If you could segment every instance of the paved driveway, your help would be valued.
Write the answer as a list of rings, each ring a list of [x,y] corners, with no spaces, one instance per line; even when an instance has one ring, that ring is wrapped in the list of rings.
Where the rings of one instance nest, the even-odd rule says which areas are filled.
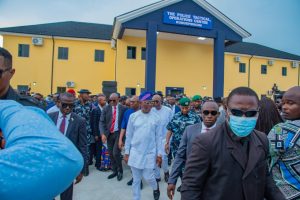
[[[107,178],[108,175],[112,173],[111,171],[107,172],[101,172],[96,170],[94,166],[90,166],[90,175],[82,180],[82,182],[74,186],[74,196],[73,200],[132,200],[133,198],[132,191],[131,187],[126,184],[130,179],[131,177],[130,171],[128,166],[122,165],[126,167],[124,167],[124,175],[122,181],[117,181],[116,178],[109,180]],[[151,187],[143,180],[144,187],[141,193],[142,196],[141,200],[153,200],[153,196]],[[167,185],[163,180],[159,184],[161,193],[160,200],[167,200],[168,198],[166,192]],[[180,200],[180,194],[176,191],[174,200]],[[161,176],[163,179],[163,174],[161,169]],[[178,185],[180,184],[180,180],[177,184]],[[55,198],[57,200],[60,198]]]

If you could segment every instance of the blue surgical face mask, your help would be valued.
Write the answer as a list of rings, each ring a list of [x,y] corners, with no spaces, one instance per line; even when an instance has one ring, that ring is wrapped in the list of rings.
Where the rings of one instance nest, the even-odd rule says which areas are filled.
[[[245,137],[249,135],[254,129],[256,125],[257,119],[257,117],[239,117],[231,115],[229,117],[229,125],[234,134],[239,137]]]

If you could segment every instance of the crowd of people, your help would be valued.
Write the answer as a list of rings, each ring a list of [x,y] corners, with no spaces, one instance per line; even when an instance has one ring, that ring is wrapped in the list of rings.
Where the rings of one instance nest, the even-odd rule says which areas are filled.
[[[213,98],[196,95],[189,97],[183,95],[179,97],[169,96],[164,97],[160,92],[144,92],[138,96],[122,96],[118,93],[113,93],[108,96],[101,94],[91,96],[90,90],[82,89],[77,92],[71,89],[64,93],[51,95],[44,99],[41,94],[36,94],[31,97],[19,94],[8,84],[15,71],[12,67],[12,58],[9,52],[1,47],[0,52],[0,130],[2,134],[0,157],[0,195],[3,199],[52,199],[59,194],[62,200],[71,200],[73,195],[73,179],[77,185],[84,176],[89,176],[89,168],[94,166],[99,171],[113,171],[107,178],[111,179],[115,178],[120,182],[123,178],[123,167],[126,163],[131,169],[132,178],[127,184],[132,186],[134,200],[140,200],[143,180],[152,187],[154,200],[159,200],[161,191],[158,183],[162,182],[161,169],[163,176],[163,180],[168,185],[166,193],[172,200],[177,190],[183,200],[203,199],[208,200],[261,200],[265,199],[278,200],[284,199],[293,200],[300,199],[300,140],[300,86],[294,86],[284,93],[279,103],[267,97],[259,98],[251,88],[239,87],[235,89],[225,98]],[[34,194],[29,192],[39,185],[47,189]],[[54,186],[53,184],[46,186],[49,181],[54,182],[59,177],[61,181]],[[23,189],[13,192],[16,185]],[[182,183],[175,189],[179,177]],[[52,160],[59,160],[55,165]]]

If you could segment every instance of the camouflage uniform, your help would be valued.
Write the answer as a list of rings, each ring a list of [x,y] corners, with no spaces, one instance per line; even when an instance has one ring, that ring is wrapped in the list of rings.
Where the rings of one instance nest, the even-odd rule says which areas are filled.
[[[92,106],[90,102],[86,102],[83,106],[80,101],[81,100],[75,101],[74,112],[85,119],[86,121],[87,137],[88,145],[95,142],[94,137],[92,137],[92,131],[90,123],[91,114],[92,110]]]
[[[170,145],[170,146],[174,159],[177,152],[181,139],[182,135],[184,131],[187,126],[195,124],[200,122],[200,118],[199,117],[195,112],[191,111],[188,111],[190,112],[186,115],[183,115],[182,112],[179,112],[175,114],[173,118],[169,123],[167,126],[167,129],[173,133],[172,139]]]

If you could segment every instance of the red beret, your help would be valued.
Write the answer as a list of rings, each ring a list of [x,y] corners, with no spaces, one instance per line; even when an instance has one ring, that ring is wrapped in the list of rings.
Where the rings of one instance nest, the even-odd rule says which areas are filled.
[[[67,92],[75,96],[76,94],[75,90],[73,89],[68,89]]]

